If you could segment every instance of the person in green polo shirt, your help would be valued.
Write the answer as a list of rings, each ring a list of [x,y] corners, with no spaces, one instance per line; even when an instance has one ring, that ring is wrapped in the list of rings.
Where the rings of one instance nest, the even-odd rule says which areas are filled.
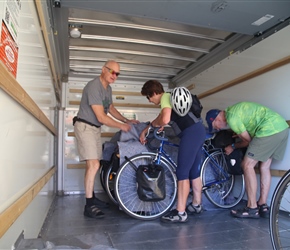
[[[246,189],[248,199],[246,207],[242,209],[232,210],[231,213],[234,217],[243,218],[250,218],[269,217],[269,208],[267,204],[267,199],[271,182],[271,177],[270,168],[272,159],[282,160],[286,149],[288,138],[288,124],[282,116],[270,109],[257,103],[251,102],[240,102],[223,110],[213,109],[208,111],[206,115],[209,131],[230,128],[236,133],[241,140],[225,148],[226,154],[230,154],[235,148],[239,148],[248,147],[242,163],[243,170],[245,179]],[[254,168],[259,161],[260,173],[260,195],[258,201],[256,200],[257,186],[257,180]]]

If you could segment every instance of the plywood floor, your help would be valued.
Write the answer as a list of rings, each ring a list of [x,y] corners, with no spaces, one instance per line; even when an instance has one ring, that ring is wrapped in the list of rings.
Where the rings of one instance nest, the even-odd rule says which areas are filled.
[[[269,234],[269,230],[268,219],[239,219],[231,217],[229,210],[219,209],[215,208],[209,204],[206,204],[207,200],[204,198],[205,207],[208,209],[200,215],[190,216],[189,222],[181,224],[174,224],[162,223],[159,219],[152,221],[142,221],[134,219],[128,216],[112,203],[109,209],[104,209],[105,214],[105,218],[96,220],[84,217],[83,215],[84,203],[84,195],[73,195],[71,196],[57,197],[40,235],[45,242],[56,249],[94,249],[98,250],[121,249],[127,250],[132,249],[159,249],[255,249],[272,249]],[[104,194],[98,194],[98,197],[108,201],[108,197]],[[243,202],[238,206],[244,206]]]

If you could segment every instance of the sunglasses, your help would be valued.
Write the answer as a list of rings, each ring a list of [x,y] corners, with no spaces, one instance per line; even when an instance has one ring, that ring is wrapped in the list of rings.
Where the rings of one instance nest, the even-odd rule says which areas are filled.
[[[149,101],[151,97],[148,95],[146,97]]]
[[[118,72],[113,71],[115,70],[108,68],[110,67],[105,66],[105,68],[107,68],[110,74],[114,75],[114,73],[117,77],[121,74]]]

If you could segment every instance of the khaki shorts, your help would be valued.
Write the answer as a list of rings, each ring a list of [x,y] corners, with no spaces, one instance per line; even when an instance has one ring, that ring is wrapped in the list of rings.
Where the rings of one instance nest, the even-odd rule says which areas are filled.
[[[79,160],[81,161],[95,159],[101,160],[102,158],[102,147],[101,132],[101,128],[98,128],[79,121],[77,121],[74,126],[74,130],[77,143],[77,147],[79,154]]]
[[[247,149],[245,156],[255,160],[264,162],[268,160],[269,158],[273,158],[277,160],[282,160],[284,156],[287,144],[288,138],[288,133],[289,129],[287,127],[287,129],[273,135],[265,137],[254,137],[250,143]]]

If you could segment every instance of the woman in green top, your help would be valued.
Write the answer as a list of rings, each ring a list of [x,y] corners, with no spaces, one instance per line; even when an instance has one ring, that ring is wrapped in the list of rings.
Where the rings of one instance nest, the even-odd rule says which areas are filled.
[[[266,204],[271,182],[270,166],[273,158],[277,160],[282,160],[285,152],[288,139],[288,124],[282,116],[268,108],[257,103],[251,102],[241,102],[227,108],[223,111],[217,109],[213,109],[207,112],[206,117],[210,132],[213,129],[221,130],[229,127],[237,134],[241,141],[228,146],[224,149],[228,155],[236,148],[248,147],[242,163],[242,167],[244,172],[248,201],[246,208],[230,211],[234,217],[245,218],[269,217],[269,208]],[[260,169],[260,197],[256,202],[257,185],[257,181],[254,168],[260,161],[259,167]]]

